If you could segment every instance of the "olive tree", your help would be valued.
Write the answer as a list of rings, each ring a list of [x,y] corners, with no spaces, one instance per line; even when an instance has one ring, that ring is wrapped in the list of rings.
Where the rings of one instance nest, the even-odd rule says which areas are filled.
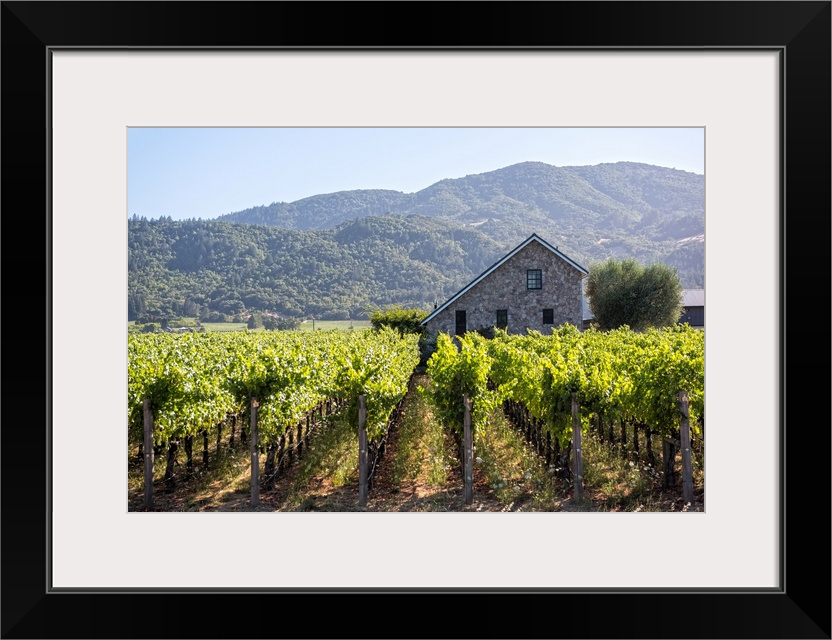
[[[599,328],[603,330],[613,329],[626,325],[635,331],[643,331],[651,327],[671,326],[677,323],[683,311],[682,298],[682,288],[675,268],[661,263],[655,263],[645,267],[632,258],[627,258],[620,261],[612,258],[590,266],[585,289],[591,311]]]

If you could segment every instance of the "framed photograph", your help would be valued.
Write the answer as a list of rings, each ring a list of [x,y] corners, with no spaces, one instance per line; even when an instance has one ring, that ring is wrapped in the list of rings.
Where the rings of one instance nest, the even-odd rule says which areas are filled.
[[[349,637],[358,623],[361,636],[785,638],[830,638],[829,428],[815,406],[828,397],[829,379],[806,354],[828,354],[828,331],[796,313],[818,294],[828,307],[830,209],[830,2],[591,2],[388,5],[284,3],[76,3],[2,2],[5,357],[4,361],[2,635],[9,638],[110,637],[252,637],[274,633],[295,610],[303,637]],[[601,514],[199,513],[127,513],[124,480],[124,425],[128,129],[132,127],[692,127],[705,129],[707,325],[707,509],[700,513]],[[408,617],[407,632],[367,630],[381,605],[406,603],[475,607],[438,632],[438,609]],[[360,602],[359,620],[319,614],[347,603],[344,613]],[[387,16],[402,28],[378,30],[375,19]],[[412,9],[404,22],[393,8]]]

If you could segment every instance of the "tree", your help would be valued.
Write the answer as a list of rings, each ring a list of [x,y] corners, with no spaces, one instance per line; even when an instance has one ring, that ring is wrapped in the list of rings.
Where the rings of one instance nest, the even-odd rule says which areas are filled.
[[[673,326],[677,323],[683,311],[682,298],[682,289],[676,269],[660,262],[644,267],[631,257],[620,261],[611,258],[590,267],[585,290],[591,310],[600,329],[605,330],[613,329],[626,325],[635,331],[643,331],[651,327]]]
[[[248,318],[247,325],[248,329],[255,329],[263,326],[263,320],[261,315],[256,313],[252,313]]]
[[[272,316],[263,316],[262,321],[265,329],[273,331],[294,330],[298,328],[300,324],[299,320],[292,318],[280,318]]]
[[[424,328],[420,324],[429,314],[428,312],[417,308],[404,308],[397,305],[394,305],[386,309],[375,309],[369,315],[372,327],[377,330],[383,327],[389,327],[397,330],[402,334],[413,333],[421,335],[425,333]]]

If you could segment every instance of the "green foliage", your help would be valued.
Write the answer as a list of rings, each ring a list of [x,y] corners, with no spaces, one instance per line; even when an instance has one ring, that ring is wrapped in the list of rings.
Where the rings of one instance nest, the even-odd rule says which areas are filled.
[[[452,448],[446,443],[445,432],[440,421],[436,419],[424,391],[425,387],[420,385],[416,387],[417,391],[409,396],[399,427],[397,448],[393,464],[392,478],[393,482],[400,485],[410,481],[421,479],[427,484],[434,487],[441,487],[446,484],[451,466],[454,462]],[[417,385],[421,382],[429,383],[425,376],[419,376],[415,379]]]
[[[531,331],[528,335],[509,335],[501,331],[487,344],[490,361],[490,378],[507,397],[525,405],[553,436],[565,444],[571,436],[571,400],[574,393],[583,416],[598,414],[606,421],[628,419],[647,425],[659,435],[674,436],[679,426],[680,416],[678,392],[688,392],[691,427],[695,433],[700,433],[700,422],[704,414],[704,332],[683,325],[637,333],[627,327],[607,332],[590,331],[580,332],[568,325],[555,330],[549,337]]]
[[[327,428],[321,430],[316,438],[315,446],[306,448],[286,503],[298,509],[307,496],[310,481],[317,476],[329,478],[333,485],[338,487],[358,483],[358,440],[355,433],[355,426],[343,415],[337,415],[328,418]]]
[[[390,413],[406,393],[408,382],[419,359],[417,336],[408,334],[402,336],[390,328],[383,328],[378,331],[342,334],[351,337],[355,348],[343,349],[333,354],[332,358],[336,371],[334,383],[335,394],[350,401],[347,413],[353,424],[358,425],[358,395],[364,395],[366,406],[366,429],[370,440],[378,439],[383,433]]]
[[[523,162],[489,172],[441,181],[413,194],[381,190],[355,190],[314,196],[292,203],[274,203],[221,216],[221,220],[269,225],[304,231],[339,225],[357,218],[392,214],[440,217],[462,226],[477,223],[477,230],[509,249],[534,232],[559,244],[570,257],[583,264],[625,254],[644,262],[660,260],[678,265],[691,287],[704,276],[704,243],[700,240],[688,241],[704,234],[704,175],[633,162],[604,163],[592,166],[557,167],[541,162]],[[456,241],[422,245],[408,254],[415,260],[441,262],[459,250]],[[340,237],[351,243],[365,242],[376,233],[372,223],[346,225]],[[697,263],[685,264],[669,257],[681,246],[696,250]]]
[[[461,435],[463,428],[464,411],[463,396],[467,396],[471,402],[471,421],[474,431],[486,428],[489,414],[502,403],[504,389],[492,389],[489,384],[489,376],[491,368],[491,359],[488,354],[488,340],[475,332],[468,332],[464,336],[453,338],[444,333],[439,333],[436,342],[436,350],[427,361],[427,372],[433,381],[430,395],[438,414],[447,426]],[[459,348],[454,341],[458,340]]]
[[[271,312],[284,317],[353,320],[366,319],[367,309],[400,305],[405,308],[428,308],[435,300],[447,298],[500,257],[507,247],[470,228],[424,216],[385,216],[346,221],[337,227],[298,232],[279,228],[213,221],[128,221],[128,301],[134,315],[139,308],[143,314],[186,315],[184,308],[198,306],[202,322],[225,322],[244,311]]]
[[[226,323],[231,321],[232,317],[218,311],[212,311],[206,308],[202,310],[202,311],[199,317],[200,322],[211,323]]]
[[[400,306],[426,309],[452,295],[533,232],[556,245],[581,265],[617,256],[629,256],[645,264],[659,261],[676,267],[684,287],[702,287],[704,280],[704,175],[635,163],[615,163],[586,167],[558,167],[529,161],[487,173],[442,181],[415,194],[378,190],[358,190],[309,197],[295,203],[276,203],[223,216],[218,220],[128,220],[128,320],[150,313],[200,317],[205,321],[219,321],[205,314],[220,314],[228,318],[245,311],[270,311],[285,317],[364,319],[367,307]]]
[[[683,310],[682,299],[682,287],[675,269],[666,265],[657,263],[645,267],[630,257],[620,261],[612,258],[590,266],[585,292],[599,328],[606,330],[626,326],[636,331],[643,331],[649,328],[672,326],[677,323]]]
[[[596,490],[604,499],[602,510],[629,511],[654,510],[650,507],[656,499],[655,480],[648,467],[643,467],[630,459],[633,455],[623,456],[607,443],[600,442],[598,438],[591,437],[584,440],[584,484]]]
[[[246,324],[248,329],[255,329],[260,328],[264,326],[263,319],[261,315],[257,313],[252,313],[249,317]]]
[[[224,419],[227,413],[236,409],[232,396],[222,383],[226,364],[221,344],[209,334],[189,333],[181,335],[166,333],[153,334],[128,334],[128,425],[131,440],[139,441],[143,426],[143,402],[145,397],[150,399],[154,422],[154,439],[157,443],[166,441],[173,437],[196,434],[200,429],[209,428]]]
[[[383,309],[376,309],[370,315],[370,321],[373,328],[378,329],[385,327],[395,329],[401,334],[414,334],[421,335],[425,333],[424,328],[420,323],[429,315],[428,312],[418,308],[404,308],[397,305]]]
[[[128,336],[128,419],[130,440],[137,443],[141,437],[143,421],[143,399],[149,396],[154,414],[154,437],[159,443],[217,425],[227,414],[245,411],[254,397],[259,401],[259,430],[262,442],[273,442],[326,397],[339,396],[352,400],[360,393],[367,395],[368,431],[372,439],[378,434],[395,405],[404,395],[409,377],[418,359],[416,336],[400,337],[396,332],[386,329],[380,332],[260,332],[244,333],[132,334]]]
[[[278,330],[280,331],[295,330],[299,328],[301,324],[299,320],[292,318],[280,318],[268,315],[262,318],[263,326],[268,330]]]
[[[503,413],[495,410],[490,417],[489,428],[478,432],[475,444],[478,465],[482,466],[482,471],[496,498],[507,508],[522,508],[527,506],[544,511],[551,510],[556,500],[552,478],[543,460],[530,448],[521,434],[511,426]]]
[[[199,328],[199,321],[197,318],[189,317],[173,317],[168,320],[168,326],[171,328]]]

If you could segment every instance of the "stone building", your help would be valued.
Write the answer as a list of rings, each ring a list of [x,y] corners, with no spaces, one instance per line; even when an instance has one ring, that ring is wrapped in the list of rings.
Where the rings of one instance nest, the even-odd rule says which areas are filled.
[[[510,333],[524,333],[530,328],[547,334],[554,327],[568,323],[579,328],[583,327],[583,278],[588,275],[588,271],[535,234],[533,234],[431,313],[421,324],[426,327],[429,337],[435,337],[440,331],[457,336],[473,330],[486,330],[496,327],[504,328]]]

